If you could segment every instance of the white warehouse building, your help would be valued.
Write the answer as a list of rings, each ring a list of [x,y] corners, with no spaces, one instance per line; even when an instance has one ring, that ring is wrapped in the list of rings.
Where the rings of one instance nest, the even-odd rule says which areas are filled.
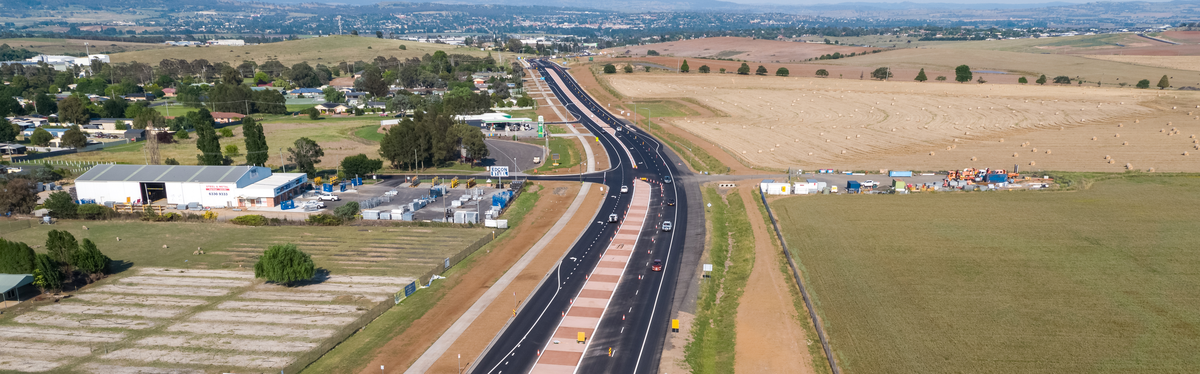
[[[185,204],[196,203],[200,206],[217,208],[234,207],[272,207],[299,195],[305,190],[308,180],[305,173],[273,173],[270,168],[254,166],[201,166],[179,165],[97,165],[76,179],[76,191],[80,200],[93,200],[101,205],[106,202],[127,203]]]

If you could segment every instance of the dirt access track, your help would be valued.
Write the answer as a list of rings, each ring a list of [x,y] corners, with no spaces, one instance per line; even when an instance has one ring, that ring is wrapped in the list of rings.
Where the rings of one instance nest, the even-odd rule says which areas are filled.
[[[712,37],[633,46],[623,46],[600,51],[600,54],[646,56],[648,50],[654,50],[663,56],[697,58],[733,59],[756,62],[798,62],[828,54],[839,53],[844,54],[869,52],[880,48],[855,47],[817,43],[792,42],[736,37]],[[700,65],[692,65],[691,69],[695,69]],[[674,67],[678,64],[667,64]]]
[[[448,280],[454,283],[438,303],[402,333],[374,351],[374,357],[358,371],[364,374],[373,374],[380,365],[385,365],[390,371],[401,372],[407,368],[463,314],[468,308],[560,219],[580,189],[580,183],[562,182],[536,182],[545,186],[538,201],[522,223],[514,228],[487,253],[480,257],[470,271],[455,279]],[[464,353],[464,367],[478,356],[511,315],[512,305],[511,299],[524,300],[545,274],[591,220],[603,195],[598,186],[593,186],[591,192],[570,222],[550,244],[476,320],[465,335],[464,333],[429,372],[455,372],[455,354]]]

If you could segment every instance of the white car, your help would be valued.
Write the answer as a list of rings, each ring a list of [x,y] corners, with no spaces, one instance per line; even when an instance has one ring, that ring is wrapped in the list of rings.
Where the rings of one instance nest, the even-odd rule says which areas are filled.
[[[673,227],[672,222],[670,221],[664,221],[661,227],[662,231],[667,232],[671,231]]]
[[[629,189],[628,186],[623,185],[622,187],[621,185],[620,192],[623,193],[628,193]]]
[[[872,180],[867,180],[861,183],[862,188],[863,187],[870,187],[875,188],[873,187],[878,187],[879,183]]]
[[[608,222],[613,223],[617,222],[618,220],[618,215],[616,214],[610,214],[610,216],[608,218]]]
[[[338,201],[341,199],[336,195],[331,194],[327,193],[317,195],[317,199],[323,201]]]

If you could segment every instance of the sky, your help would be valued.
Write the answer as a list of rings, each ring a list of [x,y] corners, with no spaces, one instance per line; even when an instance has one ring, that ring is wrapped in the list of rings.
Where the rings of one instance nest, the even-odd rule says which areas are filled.
[[[736,3],[749,4],[803,5],[828,4],[855,3],[917,3],[924,4],[937,3],[958,5],[969,4],[1030,4],[1071,3],[1079,4],[1099,1],[1095,0],[956,0],[952,2],[944,0],[870,0],[848,1],[826,0],[722,0]],[[1163,2],[1171,0],[1137,0],[1148,2]],[[1118,2],[1126,2],[1121,0],[1115,0]]]

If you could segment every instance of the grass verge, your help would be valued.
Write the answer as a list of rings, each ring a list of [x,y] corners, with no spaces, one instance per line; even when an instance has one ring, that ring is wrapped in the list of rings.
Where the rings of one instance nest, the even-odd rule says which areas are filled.
[[[709,260],[714,266],[711,277],[703,281],[697,306],[696,318],[693,325],[691,340],[685,347],[685,359],[693,373],[734,373],[737,308],[754,263],[754,237],[743,202],[735,190],[723,197],[714,188],[708,187],[704,189],[704,201],[712,206],[705,209],[709,219],[711,236],[706,244]]]

